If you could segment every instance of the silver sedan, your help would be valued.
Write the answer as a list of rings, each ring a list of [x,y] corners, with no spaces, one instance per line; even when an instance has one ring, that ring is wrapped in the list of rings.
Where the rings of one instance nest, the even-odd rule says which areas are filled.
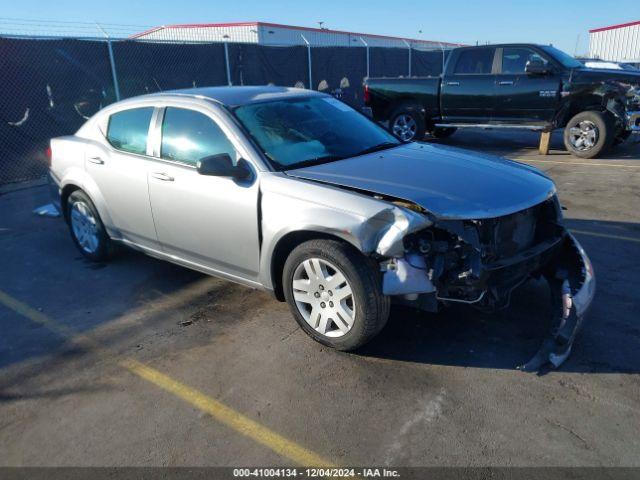
[[[535,368],[546,362],[559,365],[569,353],[575,334],[594,295],[595,283],[591,263],[578,243],[564,228],[553,182],[538,170],[522,164],[452,148],[419,143],[402,144],[388,132],[342,102],[318,92],[277,87],[222,87],[175,91],[137,97],[108,106],[89,120],[75,135],[52,139],[50,177],[54,197],[82,254],[93,261],[106,261],[115,241],[178,264],[253,287],[272,291],[279,300],[287,301],[300,327],[318,342],[343,350],[357,349],[380,332],[388,319],[391,300],[432,312],[449,303],[463,303],[483,310],[505,308],[514,289],[533,276],[547,278],[557,328],[536,357],[524,367]]]

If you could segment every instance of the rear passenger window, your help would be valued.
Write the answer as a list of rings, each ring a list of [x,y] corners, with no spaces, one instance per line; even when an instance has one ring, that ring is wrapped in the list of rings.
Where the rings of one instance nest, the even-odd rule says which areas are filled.
[[[107,131],[107,138],[109,142],[114,148],[127,152],[139,154],[146,154],[147,140],[149,127],[154,108],[152,107],[146,107],[144,108],[136,108],[115,113],[110,116]]]
[[[456,74],[490,74],[492,71],[492,67],[495,49],[491,48],[472,48],[474,49],[465,50],[460,53],[454,72]]]
[[[165,111],[162,127],[161,157],[165,159],[184,163],[195,166],[197,161],[205,157],[226,153],[235,161],[235,149],[224,133],[211,118],[201,113],[192,110],[168,107]]]

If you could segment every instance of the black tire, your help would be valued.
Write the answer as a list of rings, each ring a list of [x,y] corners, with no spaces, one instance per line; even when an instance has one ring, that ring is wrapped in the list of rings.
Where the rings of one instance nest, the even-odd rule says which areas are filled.
[[[406,104],[402,104],[393,110],[389,118],[389,131],[395,136],[404,142],[418,141],[423,140],[426,132],[426,124],[420,106],[415,104],[408,103]],[[404,137],[393,129],[403,116],[407,116],[411,118],[415,124],[415,129],[411,137]]]
[[[87,194],[80,190],[75,190],[69,197],[66,204],[66,218],[73,241],[84,257],[94,262],[103,262],[109,258],[112,250],[112,243],[108,235],[95,206]],[[87,209],[95,221],[95,235],[97,242],[96,247],[88,249],[87,246],[82,244],[74,229],[74,220],[72,216],[75,208],[81,207]]]
[[[368,342],[380,332],[388,320],[390,305],[390,298],[382,294],[382,283],[381,274],[374,261],[364,256],[352,246],[340,241],[319,239],[302,243],[291,252],[285,263],[283,271],[283,288],[285,297],[293,315],[300,326],[310,337],[322,344],[343,351],[353,350]],[[301,314],[294,299],[293,286],[294,274],[299,265],[312,257],[324,260],[337,267],[345,277],[352,291],[355,316],[351,329],[339,337],[332,337],[321,334],[310,325]]]
[[[449,137],[454,134],[457,130],[457,128],[453,127],[436,127],[428,133],[435,138],[440,139],[444,139]]]
[[[613,123],[608,115],[597,111],[586,111],[578,114],[569,120],[564,130],[564,143],[567,150],[573,155],[582,158],[595,158],[604,153],[612,146],[615,136],[615,129]],[[594,144],[587,148],[573,144],[579,142],[572,131],[573,128],[580,129],[581,124],[587,125],[590,131],[595,131],[595,140],[591,142]]]

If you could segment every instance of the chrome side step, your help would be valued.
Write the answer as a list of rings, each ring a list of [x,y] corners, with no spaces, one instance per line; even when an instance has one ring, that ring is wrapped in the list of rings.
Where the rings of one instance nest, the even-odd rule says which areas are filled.
[[[548,131],[549,129],[543,126],[523,125],[504,125],[482,124],[469,124],[465,123],[461,124],[456,123],[446,124],[437,123],[433,126],[444,128],[478,128],[490,130],[491,129],[514,129],[534,131]]]

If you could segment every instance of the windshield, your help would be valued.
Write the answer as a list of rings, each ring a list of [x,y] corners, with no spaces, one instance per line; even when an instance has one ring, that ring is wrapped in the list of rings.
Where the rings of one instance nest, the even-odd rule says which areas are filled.
[[[550,46],[542,46],[541,48],[559,62],[566,68],[579,68],[584,67],[583,63],[577,60],[573,57],[566,53],[554,47]]]
[[[394,147],[401,144],[396,138],[379,126],[337,99],[327,96],[315,96],[286,99],[245,105],[236,108],[234,113],[265,154],[276,170],[284,170],[333,161]]]

